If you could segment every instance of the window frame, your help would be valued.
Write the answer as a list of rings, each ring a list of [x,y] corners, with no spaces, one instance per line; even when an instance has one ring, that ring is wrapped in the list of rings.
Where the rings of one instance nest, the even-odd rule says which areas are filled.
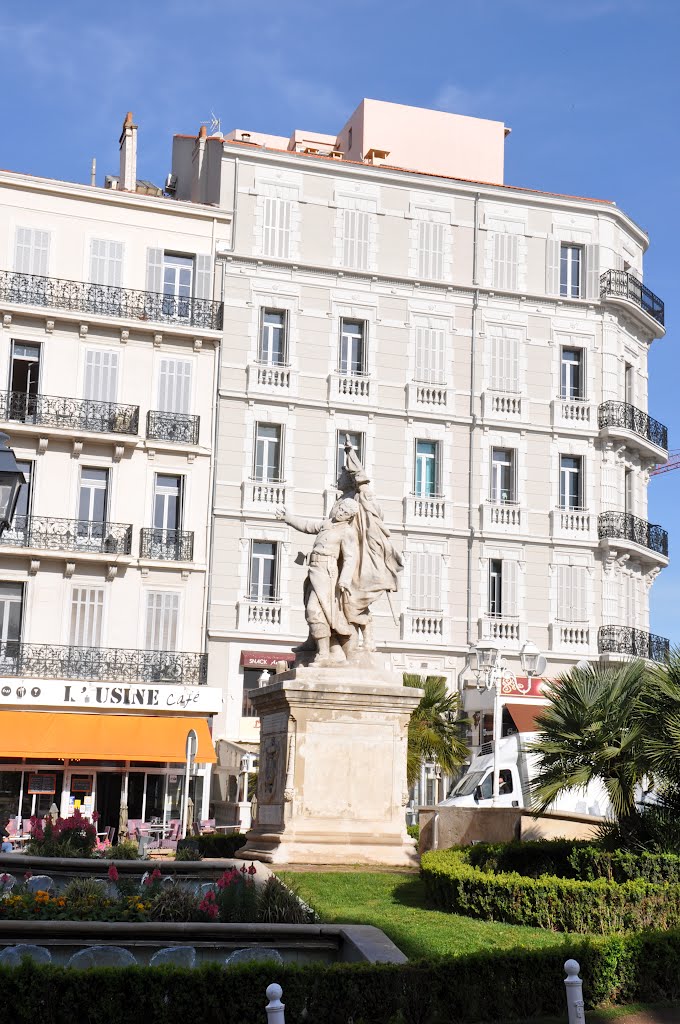
[[[340,317],[340,331],[338,353],[338,373],[343,376],[367,376],[368,332],[368,321],[347,317]],[[350,355],[355,356],[349,350],[354,347],[353,343],[357,339],[361,346],[359,360],[346,358]],[[345,330],[345,324],[358,326],[361,330],[358,335],[350,333]],[[355,361],[361,365],[359,369],[352,368]]]
[[[179,532],[183,529],[184,506],[185,478],[183,474],[160,471],[154,473],[153,490],[152,521],[154,530],[169,532]],[[161,477],[178,480],[176,497],[171,491],[169,487],[159,487],[159,481]],[[174,495],[176,499],[175,512],[176,525],[172,527],[168,526],[168,511],[170,507],[170,500]],[[163,506],[162,525],[158,525],[156,520],[157,502],[158,497],[163,497]]]
[[[560,454],[559,459],[559,509],[566,511],[585,511],[584,499],[585,495],[584,480],[584,460],[582,455]],[[577,504],[571,504],[572,488],[568,481],[574,480],[574,476],[577,481]],[[577,465],[573,467],[569,467],[564,464],[567,459],[573,460]]]
[[[420,498],[434,498],[439,497],[441,491],[440,484],[440,441],[424,438],[416,438],[414,442],[414,459],[413,496]],[[429,445],[433,449],[431,453],[419,453],[419,445]],[[432,467],[431,488],[427,487],[428,478],[427,467]]]
[[[489,496],[490,502],[501,504],[517,504],[517,453],[515,449],[496,446],[492,446],[491,451],[490,485]],[[503,487],[503,478],[507,469],[509,487]],[[507,461],[502,461],[496,455],[507,454],[509,457]],[[508,497],[503,496],[507,492]]]
[[[358,459],[364,467],[365,465],[364,459],[365,453],[366,437],[365,432],[361,431],[343,430],[336,430],[336,480],[340,475],[344,468],[344,464],[345,454],[344,450],[345,442],[345,438],[348,434],[351,438],[359,438],[359,444],[354,446]]]
[[[488,589],[487,616],[494,618],[501,618],[503,614],[503,560],[499,558],[490,558],[488,570]]]
[[[586,400],[585,377],[585,348],[574,346],[562,345],[560,355],[560,399],[568,401],[582,401]],[[575,394],[573,384],[574,372],[573,368],[577,368],[578,378],[577,376],[578,386]],[[573,360],[564,359],[567,353],[577,354],[577,359]]]
[[[584,272],[585,266],[584,247],[570,242],[561,242],[560,247],[559,297],[573,298],[584,298]],[[578,280],[574,282],[574,266],[576,266]],[[579,256],[575,261],[574,255]]]
[[[256,420],[254,433],[252,479],[259,483],[283,483],[283,447],[284,429],[282,424]],[[263,458],[275,444],[276,450],[276,467],[274,475],[269,475],[269,459]],[[262,427],[276,430],[277,436],[275,440],[260,437],[260,431]],[[258,472],[258,449],[262,441],[263,457],[261,461],[261,472]]]
[[[257,360],[262,365],[283,367],[288,365],[288,311],[267,307],[260,307],[258,342],[258,353]],[[273,357],[274,350],[273,337],[276,329],[275,325],[266,323],[264,319],[268,316],[276,315],[281,317],[281,334],[280,359],[276,360]],[[265,334],[269,335],[268,342],[265,346]]]
[[[279,590],[280,582],[280,542],[253,538],[250,543],[248,578],[248,600],[254,603],[264,603],[273,604],[280,601],[280,594]],[[265,576],[264,567],[267,562],[273,563],[272,584],[266,585],[271,587],[272,592],[268,595],[264,593],[265,586],[264,582]],[[261,553],[256,553],[255,545],[270,545],[273,552],[271,556]],[[256,561],[258,565],[257,573],[255,571]]]

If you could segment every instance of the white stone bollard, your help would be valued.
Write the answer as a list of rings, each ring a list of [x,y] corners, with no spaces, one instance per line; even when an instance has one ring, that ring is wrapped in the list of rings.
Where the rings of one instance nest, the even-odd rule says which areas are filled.
[[[568,1024],[578,1024],[585,1020],[582,980],[579,976],[580,966],[577,961],[570,959],[565,962],[564,969],[566,973],[565,984],[567,1000],[568,1014]]]
[[[266,991],[266,995],[269,1001],[266,1007],[267,1019],[268,1024],[285,1024],[285,1004],[281,1003],[282,989],[280,985],[274,983],[267,987]]]

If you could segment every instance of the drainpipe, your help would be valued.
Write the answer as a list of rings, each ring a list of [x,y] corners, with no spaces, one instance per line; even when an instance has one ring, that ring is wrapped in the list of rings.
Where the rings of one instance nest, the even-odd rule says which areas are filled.
[[[478,265],[478,214],[480,194],[476,192],[474,202],[473,255],[472,280],[474,289],[471,316],[470,400],[469,461],[468,503],[467,575],[467,643],[469,648],[473,642],[472,617],[472,594],[473,548],[475,536],[475,528],[473,516],[473,499],[475,494],[474,481],[475,433],[477,425],[477,418],[475,401],[476,381],[476,354],[477,312],[479,304]]]
[[[231,241],[230,250],[232,253],[235,249],[237,213],[238,191],[239,166],[240,164],[239,157],[235,155],[234,162],[234,181],[232,207],[232,218]]]

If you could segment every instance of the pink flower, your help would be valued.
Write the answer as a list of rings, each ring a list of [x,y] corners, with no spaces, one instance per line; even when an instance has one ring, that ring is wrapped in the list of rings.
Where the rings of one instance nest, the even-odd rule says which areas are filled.
[[[25,881],[27,881],[31,878],[33,877],[33,873],[29,870],[25,872],[24,876],[23,876]]]
[[[247,870],[244,863],[241,868],[240,870],[242,874],[244,874],[248,871]]]
[[[95,811],[94,811],[92,815],[92,818],[93,822],[97,822],[100,818],[100,816],[99,812]]]
[[[162,877],[160,869],[156,868],[152,871],[151,878],[154,882],[158,880]]]
[[[119,874],[115,864],[112,863],[109,868],[108,873],[108,877],[112,883],[117,882],[119,878]]]
[[[251,864],[248,869],[248,874],[252,876],[256,874],[256,870],[255,865]]]
[[[152,878],[147,876],[144,880],[144,886],[148,886],[152,885]]]

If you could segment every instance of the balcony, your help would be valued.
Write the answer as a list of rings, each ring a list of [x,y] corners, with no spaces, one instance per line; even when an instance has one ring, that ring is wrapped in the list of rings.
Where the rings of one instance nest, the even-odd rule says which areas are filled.
[[[245,509],[264,512],[271,517],[277,506],[286,505],[286,486],[285,481],[273,480],[268,481],[251,479],[244,482],[242,488],[242,506]]]
[[[482,393],[481,402],[481,413],[484,420],[496,420],[507,423],[519,423],[527,420],[529,413],[529,401],[517,392],[489,390]]]
[[[593,530],[594,531],[595,516],[584,508],[557,508],[551,511],[551,538],[557,540],[594,542]]]
[[[142,682],[201,685],[207,683],[207,655],[203,654],[112,648],[97,648],[3,641],[0,645],[0,677],[22,677],[44,679],[71,679],[129,683]]]
[[[643,455],[658,460],[661,452],[668,453],[668,438],[667,427],[633,405],[624,402],[608,401],[600,405],[598,411],[598,424],[602,436],[606,438],[612,437],[623,440],[631,447],[637,448]]]
[[[551,649],[555,651],[579,651],[588,652],[590,647],[592,630],[589,622],[562,622],[558,621],[550,624]]]
[[[194,539],[194,531],[169,530],[150,528],[141,528],[140,533],[140,557],[154,560],[193,561]]]
[[[652,561],[665,563],[668,558],[668,535],[666,530],[628,513],[610,511],[602,513],[598,516],[598,535],[603,547],[621,548],[621,541],[634,545],[653,553]],[[637,551],[638,556],[642,553]]]
[[[664,302],[641,282],[635,275],[624,271],[614,270],[608,270],[600,276],[600,295],[602,299],[622,300],[626,303],[631,303],[650,317],[662,328],[661,335],[664,327]]]
[[[452,508],[451,502],[439,495],[424,496],[411,495],[404,497],[404,517],[405,525],[428,527],[450,527],[450,523]]]
[[[199,438],[200,416],[160,411],[148,411],[147,416],[147,424],[146,435],[148,440],[157,440],[171,443],[198,445]]]
[[[279,364],[260,362],[248,364],[247,373],[247,387],[248,393],[266,394],[272,396],[288,397],[294,393],[296,382],[296,375],[289,364]]]
[[[376,384],[371,379],[369,375],[364,373],[345,373],[339,372],[330,374],[328,384],[328,400],[331,405],[337,402],[364,405],[375,402],[377,397],[375,393]]]
[[[182,298],[154,292],[80,282],[0,270],[0,301],[13,304],[34,306],[132,321],[148,322],[211,330],[221,330],[223,323],[223,303],[206,299]]]
[[[93,554],[116,555],[127,555],[131,554],[132,536],[132,526],[127,524],[107,523],[34,516],[16,516],[11,528],[0,535],[0,545],[52,551],[69,551]]]
[[[575,397],[559,397],[552,402],[552,426],[582,431],[594,430],[595,412],[588,399]]]
[[[30,426],[41,426],[65,430],[70,433],[82,431],[129,435],[137,435],[139,426],[139,406],[134,406],[37,394],[32,396],[24,392],[0,391],[0,419]]]
[[[445,643],[445,619],[442,611],[428,611],[410,610],[401,616],[402,628],[402,639],[406,641],[418,642]]]
[[[479,631],[480,639],[491,640],[503,647],[512,647],[520,645],[523,639],[522,634],[523,630],[518,616],[499,614],[498,615],[489,613],[479,622]]]
[[[598,649],[601,654],[615,655],[621,655],[632,658],[642,658],[657,662],[665,661],[670,653],[670,644],[669,639],[631,627],[614,625],[600,627],[598,633]],[[612,660],[618,660],[615,656]]]
[[[279,598],[270,599],[264,598],[242,598],[238,604],[238,628],[245,631],[278,633],[286,629],[282,604]]]
[[[454,391],[444,383],[429,383],[416,381],[407,384],[407,412],[412,414],[442,417],[453,415],[454,410]]]
[[[498,532],[514,534],[521,533],[526,525],[526,509],[522,508],[519,503],[512,501],[503,502],[489,499],[481,507],[483,532]]]

